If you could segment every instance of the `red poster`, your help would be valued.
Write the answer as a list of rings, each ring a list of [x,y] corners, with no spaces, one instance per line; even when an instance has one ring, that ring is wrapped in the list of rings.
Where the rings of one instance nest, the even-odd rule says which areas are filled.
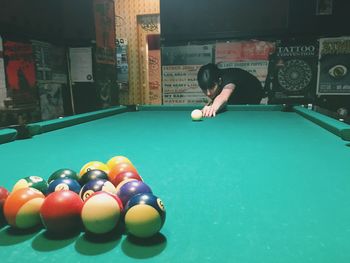
[[[115,64],[115,23],[114,16],[115,18],[114,7],[114,1],[108,0],[94,0],[94,13],[95,21],[96,43],[96,59],[97,63],[108,64]]]
[[[216,59],[216,63],[238,61],[264,60],[268,60],[270,53],[274,50],[274,46],[271,42],[251,40],[252,41],[241,41],[226,43],[216,43],[216,53],[215,55]]]
[[[35,90],[36,79],[35,74],[35,65],[33,57],[33,53],[31,44],[9,41],[4,41],[4,49],[5,69],[7,82],[8,94],[13,97],[14,103],[21,104],[33,103],[37,100]]]
[[[27,44],[9,41],[5,41],[4,44],[4,55],[6,63],[6,71],[8,86],[9,89],[19,90],[21,87],[21,77],[23,82],[24,80],[29,87],[35,87],[35,65],[34,65],[32,48],[31,44]]]

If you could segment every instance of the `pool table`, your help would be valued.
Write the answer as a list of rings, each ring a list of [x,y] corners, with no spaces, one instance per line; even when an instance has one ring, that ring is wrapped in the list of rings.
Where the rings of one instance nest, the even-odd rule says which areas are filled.
[[[166,221],[159,234],[150,239],[137,240],[124,234],[115,234],[102,238],[88,238],[84,232],[64,238],[52,238],[41,228],[21,232],[3,224],[0,229],[0,262],[142,262],[230,262],[254,262],[316,263],[327,262],[346,263],[350,261],[350,126],[301,106],[286,110],[280,105],[230,106],[214,118],[192,121],[190,114],[197,105],[175,106],[153,106],[139,105],[135,107],[120,107],[27,125],[30,136],[26,139],[16,139],[16,132],[10,129],[2,131],[0,184],[10,190],[19,179],[33,174],[47,179],[52,172],[61,168],[69,168],[79,171],[84,164],[93,160],[105,162],[114,155],[124,155],[131,160],[144,180],[163,201],[166,209]]]

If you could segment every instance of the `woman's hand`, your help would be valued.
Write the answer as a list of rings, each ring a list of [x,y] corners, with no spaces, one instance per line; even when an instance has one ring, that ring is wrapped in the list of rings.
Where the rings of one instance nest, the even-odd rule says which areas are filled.
[[[203,117],[215,117],[216,113],[216,111],[214,107],[212,106],[214,105],[206,105],[208,106],[204,106],[203,110],[202,108]]]

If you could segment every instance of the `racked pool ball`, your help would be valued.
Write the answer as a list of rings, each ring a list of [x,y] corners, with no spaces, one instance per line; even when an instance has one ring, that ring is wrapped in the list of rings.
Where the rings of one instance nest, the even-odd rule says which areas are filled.
[[[80,198],[84,201],[94,193],[100,191],[102,191],[107,192],[112,194],[116,194],[116,190],[114,186],[110,181],[103,179],[98,179],[90,181],[83,186],[79,194]]]
[[[116,195],[101,191],[93,194],[85,200],[82,210],[81,215],[82,221],[85,228],[88,232],[96,234],[104,234],[114,230],[120,221],[121,215],[123,208],[121,201]]]
[[[145,183],[141,181],[129,181],[119,188],[117,192],[118,197],[120,198],[124,206],[125,206],[128,201],[135,195],[142,193],[152,193],[152,191],[150,187]]]
[[[49,183],[54,180],[60,178],[70,178],[76,180],[78,180],[78,176],[76,172],[74,170],[66,168],[64,168],[56,171],[51,174],[48,180],[48,184]]]
[[[31,187],[36,189],[40,191],[45,195],[47,194],[48,186],[47,182],[42,177],[36,176],[30,176],[19,180],[16,183],[13,187],[12,192],[14,192],[19,189]]]
[[[191,112],[191,117],[193,121],[200,121],[202,119],[203,115],[202,111],[198,109],[196,109]]]
[[[147,238],[152,236],[156,234],[160,231],[164,224],[166,215],[165,209],[163,203],[161,199],[150,193],[136,195],[130,199],[125,208],[125,223],[126,231],[130,234],[137,237],[142,238]]]
[[[81,187],[77,180],[76,180],[69,178],[60,178],[53,180],[49,185],[48,189],[48,193],[53,193],[51,192],[66,190],[70,190],[78,194],[80,193]]]
[[[121,156],[115,156],[111,158],[107,161],[107,166],[111,169],[116,165],[120,163],[130,163],[131,165],[131,162],[127,157],[123,156],[119,155]]]
[[[53,192],[46,197],[41,207],[40,212],[41,219],[43,224],[48,232],[55,235],[65,235],[77,232],[81,230],[82,226],[81,218],[80,216],[83,205],[83,202],[79,196],[79,195],[72,191],[68,190],[63,190],[54,192]]]
[[[4,209],[4,215],[8,224],[16,228],[23,229],[27,229],[39,225],[41,221],[39,212],[43,203],[45,198],[44,194],[36,189],[32,188],[21,188],[11,193],[7,198],[4,204],[3,211]]]
[[[123,172],[131,171],[138,174],[138,172],[133,164],[129,163],[120,163],[116,165],[109,171],[108,176],[110,181],[114,181],[114,178],[119,174]]]
[[[98,170],[102,170],[106,172],[108,175],[109,171],[109,167],[104,163],[99,161],[92,161],[87,163],[86,163],[81,169],[79,173],[79,178],[88,171],[98,169]]]
[[[82,186],[89,182],[89,181],[99,179],[103,179],[107,180],[109,179],[107,174],[105,171],[97,169],[93,170],[90,170],[85,173],[80,177],[79,182]]]
[[[0,227],[4,222],[5,224],[5,220],[3,211],[3,207],[6,200],[10,193],[9,192],[5,187],[0,186]]]
[[[123,181],[129,180],[128,181],[134,180],[143,181],[143,180],[139,174],[137,172],[133,171],[123,171],[125,172],[121,172],[116,175],[111,182],[112,182],[114,186],[118,187],[118,185]]]

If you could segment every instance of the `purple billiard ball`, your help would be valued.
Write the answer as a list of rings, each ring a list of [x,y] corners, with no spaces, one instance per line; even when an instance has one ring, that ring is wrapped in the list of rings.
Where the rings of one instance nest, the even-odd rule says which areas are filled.
[[[117,193],[118,196],[121,200],[124,206],[125,206],[128,201],[134,196],[138,194],[147,193],[152,193],[152,191],[150,187],[145,183],[141,181],[129,181],[119,188],[118,192]]]

